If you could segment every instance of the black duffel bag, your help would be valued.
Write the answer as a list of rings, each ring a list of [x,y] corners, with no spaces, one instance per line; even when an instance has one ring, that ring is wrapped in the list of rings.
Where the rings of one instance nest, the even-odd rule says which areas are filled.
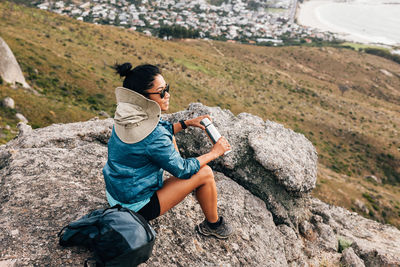
[[[75,246],[83,246],[93,251],[97,266],[116,267],[130,267],[135,266],[148,260],[151,255],[156,236],[155,232],[145,219],[141,215],[126,208],[117,205],[110,208],[96,210],[69,224],[62,229],[59,234],[59,244],[64,247]]]

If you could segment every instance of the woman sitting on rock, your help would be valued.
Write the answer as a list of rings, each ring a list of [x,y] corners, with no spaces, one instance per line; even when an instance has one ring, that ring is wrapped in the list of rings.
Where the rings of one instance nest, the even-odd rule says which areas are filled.
[[[147,220],[151,220],[161,215],[179,203],[190,193],[194,190],[198,201],[205,216],[205,220],[197,226],[197,230],[202,234],[207,236],[211,235],[221,238],[226,238],[233,233],[233,229],[223,218],[218,216],[217,207],[217,191],[212,169],[206,164],[224,154],[225,151],[230,150],[230,145],[224,137],[220,138],[209,152],[196,158],[183,159],[177,149],[174,135],[187,127],[197,127],[204,129],[200,122],[204,117],[211,118],[207,115],[173,124],[161,119],[161,111],[168,111],[170,96],[169,91],[170,87],[165,81],[158,67],[151,65],[141,65],[132,69],[130,62],[115,66],[119,75],[124,78],[123,87],[116,88],[117,108],[115,114],[113,131],[108,143],[108,159],[103,171],[106,187],[106,194],[108,202],[112,206],[119,204],[139,213]],[[163,170],[169,171],[173,176],[163,181]]]

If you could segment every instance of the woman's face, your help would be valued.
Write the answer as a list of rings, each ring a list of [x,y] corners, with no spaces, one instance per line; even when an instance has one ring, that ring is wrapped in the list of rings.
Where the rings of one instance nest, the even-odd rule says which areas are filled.
[[[154,80],[153,85],[153,87],[147,90],[146,93],[152,93],[147,95],[148,98],[158,103],[161,109],[161,111],[167,111],[169,107],[169,103],[170,95],[167,91],[165,94],[163,98],[162,99],[159,93],[165,89],[167,85],[162,75],[157,75]]]

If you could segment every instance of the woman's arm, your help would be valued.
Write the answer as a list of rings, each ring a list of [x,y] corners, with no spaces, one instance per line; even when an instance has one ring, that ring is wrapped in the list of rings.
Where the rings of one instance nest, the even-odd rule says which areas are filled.
[[[176,151],[179,153],[180,153],[177,145],[175,136],[171,137],[174,138],[172,140]]]
[[[178,123],[174,123],[173,125],[173,129],[174,133],[175,134],[179,132],[183,129],[181,124],[180,123],[179,121]],[[187,126],[186,120],[185,123]]]
[[[226,151],[231,150],[230,144],[228,142],[225,137],[221,137],[214,145],[210,152],[209,152],[198,157],[197,158],[200,164],[200,167],[202,167],[211,161],[217,158],[225,153]]]
[[[188,127],[192,126],[193,127],[197,127],[202,129],[203,130],[206,128],[199,122],[205,118],[206,118],[210,119],[211,122],[211,118],[209,115],[204,115],[193,119],[185,120],[184,122]],[[173,125],[174,134],[178,133],[179,132],[183,129],[181,123],[179,122],[174,124]]]
[[[154,164],[170,173],[174,176],[178,178],[184,179],[188,179],[200,169],[200,162],[195,158],[187,158],[189,159],[182,158],[172,142],[170,134],[165,133],[165,131],[159,131],[154,134],[153,138],[149,139],[145,149],[146,153],[148,157]]]
[[[227,151],[231,149],[231,148],[228,142],[225,138],[226,137],[221,137],[214,145],[210,152],[209,152],[198,157],[197,158],[200,164],[200,167],[202,167],[208,163],[222,155]],[[200,121],[204,119],[205,118],[211,119],[212,118],[208,115],[204,115],[196,118],[184,121],[187,126],[191,126],[201,128],[202,130],[206,130],[204,126],[200,124]],[[175,134],[182,130],[182,126],[180,122],[173,124],[174,135]],[[176,144],[175,140],[174,139],[174,144],[177,150],[178,150]]]

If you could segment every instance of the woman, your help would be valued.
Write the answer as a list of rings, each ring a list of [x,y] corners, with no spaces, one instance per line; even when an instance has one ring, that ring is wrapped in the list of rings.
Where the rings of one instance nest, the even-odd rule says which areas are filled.
[[[233,233],[233,229],[223,218],[218,216],[217,207],[217,190],[212,170],[206,164],[222,155],[231,147],[224,137],[220,138],[209,152],[196,158],[183,159],[180,155],[176,146],[174,134],[188,127],[197,127],[204,129],[200,122],[204,117],[211,118],[207,115],[173,124],[161,119],[161,111],[168,111],[170,98],[169,87],[157,66],[151,65],[141,65],[132,69],[130,62],[114,66],[121,77],[125,77],[123,86],[116,89],[117,108],[115,113],[113,130],[108,145],[108,160],[103,170],[106,187],[106,193],[108,201],[111,206],[119,204],[137,212],[147,219],[151,220],[163,214],[183,200],[186,196],[194,190],[198,201],[205,216],[205,220],[197,226],[197,230],[202,234],[207,236],[212,235],[218,238],[226,238]],[[163,170],[169,171],[173,176],[163,182]]]

